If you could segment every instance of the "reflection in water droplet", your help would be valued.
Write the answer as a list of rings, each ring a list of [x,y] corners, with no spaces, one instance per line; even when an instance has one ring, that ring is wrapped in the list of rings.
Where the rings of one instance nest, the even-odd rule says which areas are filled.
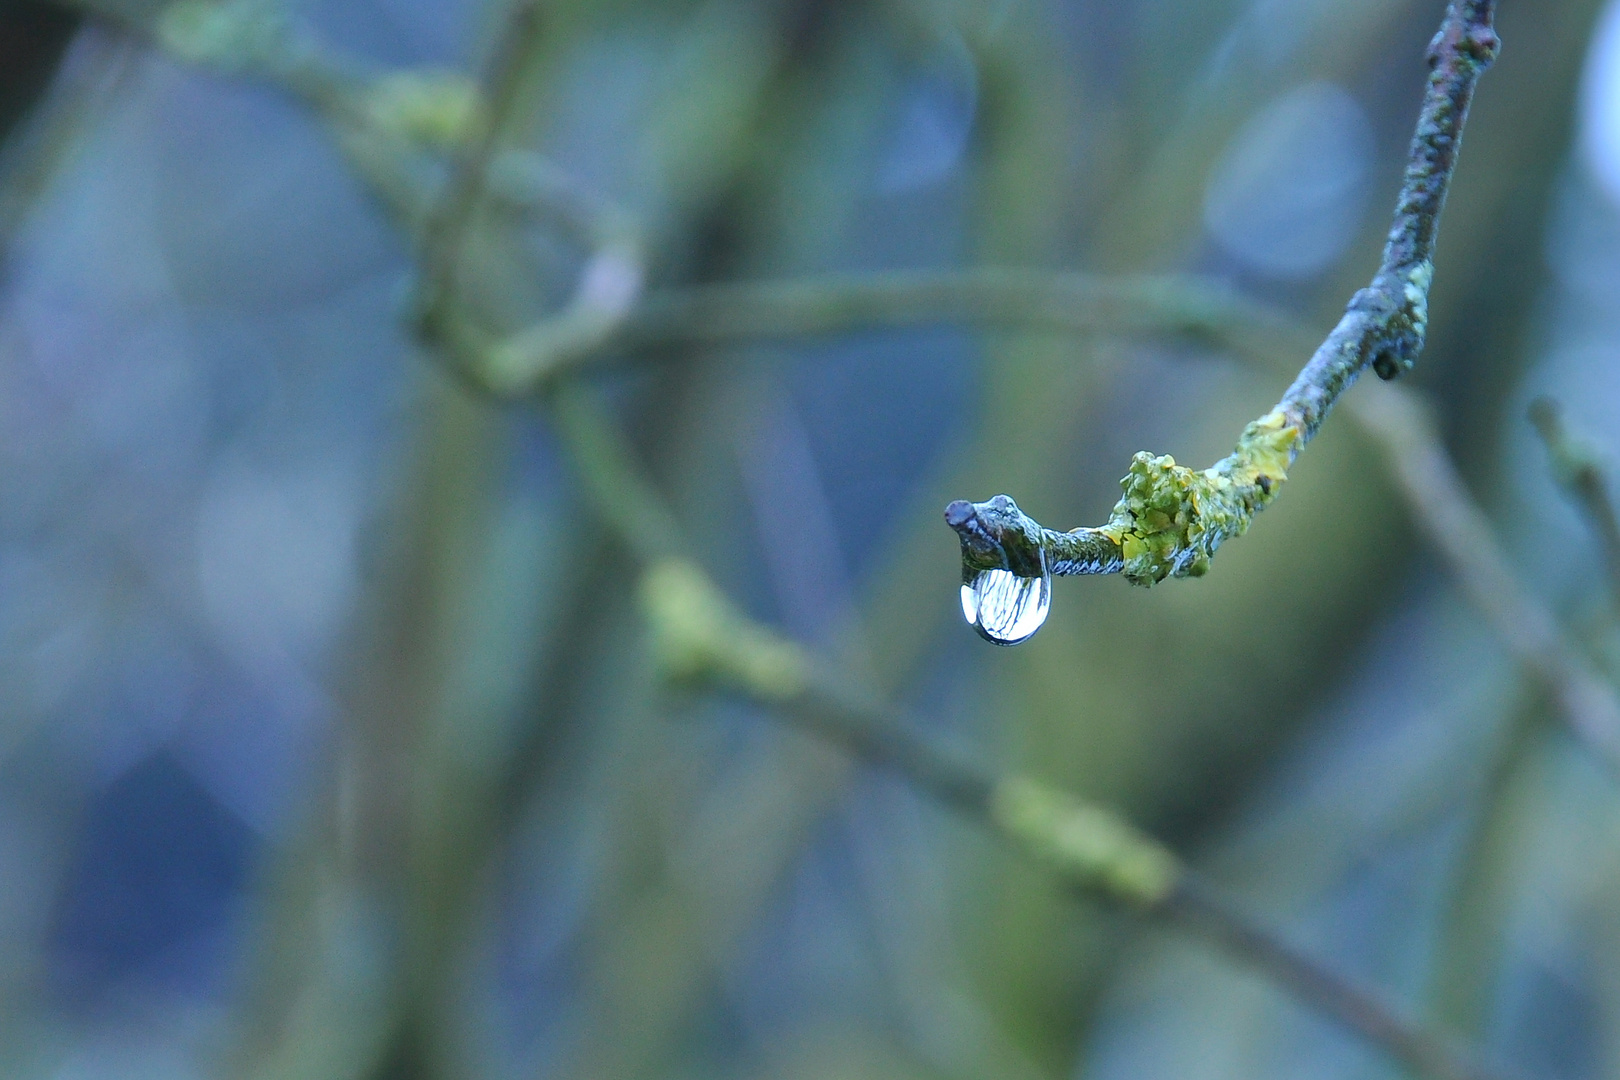
[[[962,609],[967,620],[987,640],[998,645],[1014,645],[1029,639],[1044,623],[1050,607],[1051,577],[1049,572],[1033,578],[1020,577],[1006,570],[995,569],[979,572],[971,582],[961,587]]]

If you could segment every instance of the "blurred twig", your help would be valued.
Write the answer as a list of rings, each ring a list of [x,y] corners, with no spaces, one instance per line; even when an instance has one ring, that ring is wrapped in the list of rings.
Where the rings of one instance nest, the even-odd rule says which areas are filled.
[[[1422,1075],[1459,1080],[1506,1076],[1468,1059],[1442,1038],[1406,1020],[1382,999],[1305,955],[1234,908],[1215,888],[1166,848],[1106,808],[1086,803],[1027,776],[993,776],[913,735],[914,724],[880,704],[855,698],[807,653],[738,615],[694,564],[678,558],[653,565],[644,577],[643,596],[655,633],[662,667],[676,680],[713,679],[746,692],[874,764],[897,773],[918,790],[990,828],[1070,886],[1167,920],[1206,938]]]
[[[845,332],[860,328],[891,328],[954,323],[1071,333],[1175,330],[1225,343],[1252,336],[1256,326],[1275,319],[1266,309],[1246,303],[1231,289],[1200,279],[1157,276],[1119,278],[1012,267],[971,267],[960,269],[838,274],[781,281],[739,282],[654,289],[624,315],[613,331],[591,349],[539,348],[544,334],[524,335],[532,343],[505,366],[524,369],[522,378],[508,378],[504,393],[538,393],[559,376],[628,358],[643,360],[650,353],[672,352],[686,346],[757,342]],[[516,339],[505,347],[517,354]]]
[[[1541,678],[1553,692],[1570,727],[1613,770],[1620,773],[1620,709],[1614,690],[1565,634],[1550,610],[1523,586],[1503,552],[1484,513],[1470,497],[1444,447],[1429,410],[1414,394],[1388,393],[1360,398],[1355,415],[1378,437],[1389,453],[1392,468],[1417,522],[1457,576],[1460,585],[1516,658]]]
[[[1529,408],[1529,417],[1547,447],[1555,479],[1581,511],[1601,547],[1608,576],[1611,599],[1620,602],[1620,521],[1611,498],[1602,459],[1594,448],[1565,425],[1562,406],[1551,398],[1543,397],[1535,400]]]
[[[137,52],[134,42],[104,26],[93,24],[79,31],[76,44],[70,49],[64,69],[18,128],[5,132],[0,149],[0,243],[10,239],[52,178],[72,156],[99,109],[125,82]],[[43,5],[17,5],[18,15],[27,18],[30,10]],[[16,28],[0,21],[0,35],[16,32]]]

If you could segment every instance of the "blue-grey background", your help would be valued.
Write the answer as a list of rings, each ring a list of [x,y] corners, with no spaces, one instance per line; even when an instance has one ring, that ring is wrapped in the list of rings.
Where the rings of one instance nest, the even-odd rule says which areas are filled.
[[[653,678],[628,555],[598,525],[541,413],[466,398],[408,333],[412,253],[315,117],[274,85],[187,66],[116,22],[89,21],[0,162],[0,1074],[40,1078],[275,1077],[1224,1078],[1396,1076],[1383,1057],[1197,940],[1067,896],[975,827],[746,703],[672,690]],[[591,377],[725,588],[749,612],[833,656],[847,679],[903,701],[932,738],[1117,807],[1185,853],[1288,938],[1538,1079],[1583,1080],[1620,1072],[1620,792],[1469,607],[1407,517],[1375,447],[1331,422],[1276,506],[1200,580],[1135,591],[1119,580],[1059,580],[1050,624],[1026,647],[992,650],[961,624],[945,500],[1007,491],[1053,526],[1101,520],[1135,449],[1212,462],[1282,388],[1275,370],[1186,341],[927,328],[681,353]],[[1324,330],[1374,266],[1442,5],[1434,0],[995,0],[558,0],[544,5],[551,42],[522,102],[530,144],[644,225],[654,286],[823,272],[984,264],[1210,275]],[[1459,465],[1530,585],[1604,661],[1620,654],[1596,549],[1556,490],[1524,405],[1551,393],[1603,452],[1620,455],[1620,9],[1587,0],[1502,0],[1503,59],[1482,85],[1439,251],[1430,349],[1412,382],[1435,401]],[[479,68],[503,11],[477,1],[309,0],[290,10],[361,69]],[[521,292],[539,305],[564,295],[578,253],[541,230]]]

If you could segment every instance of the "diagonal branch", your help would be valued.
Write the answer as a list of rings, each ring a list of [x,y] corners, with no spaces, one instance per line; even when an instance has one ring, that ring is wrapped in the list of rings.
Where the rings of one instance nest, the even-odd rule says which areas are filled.
[[[990,829],[1077,892],[1118,904],[1195,933],[1378,1047],[1415,1073],[1441,1080],[1506,1080],[1510,1075],[1481,1064],[1440,1035],[1410,1021],[1377,994],[1316,961],[1234,907],[1215,886],[1166,847],[1108,808],[1084,801],[1025,775],[996,776],[914,734],[919,726],[884,704],[854,696],[810,654],[736,612],[699,568],[683,558],[655,562],[643,575],[642,601],[655,635],[656,656],[667,678],[734,688],[874,765],[898,775],[920,793]]]
[[[1601,547],[1609,580],[1611,598],[1620,602],[1620,518],[1609,493],[1608,480],[1599,452],[1565,425],[1562,407],[1553,399],[1544,397],[1532,402],[1529,412],[1530,419],[1547,446],[1555,479],[1580,510]]]
[[[1171,457],[1137,453],[1123,482],[1124,495],[1105,526],[1060,532],[1039,526],[1004,495],[984,503],[952,502],[945,520],[960,536],[965,581],[987,571],[1009,572],[1021,578],[1044,575],[1122,573],[1134,584],[1150,586],[1169,576],[1201,576],[1222,542],[1245,532],[1257,513],[1275,499],[1291,465],[1342,394],[1369,365],[1385,380],[1412,366],[1424,343],[1435,237],[1474,87],[1497,53],[1498,40],[1492,26],[1494,0],[1451,0],[1442,27],[1429,46],[1430,77],[1383,261],[1370,286],[1356,293],[1342,319],[1271,411],[1248,425],[1231,455],[1200,473],[1179,465]]]
[[[1481,507],[1471,498],[1441,440],[1431,414],[1420,398],[1412,394],[1384,394],[1357,400],[1354,415],[1380,441],[1419,526],[1442,555],[1467,596],[1484,616],[1508,651],[1550,688],[1569,727],[1613,772],[1620,773],[1620,707],[1615,690],[1564,631],[1552,612],[1520,582]]]

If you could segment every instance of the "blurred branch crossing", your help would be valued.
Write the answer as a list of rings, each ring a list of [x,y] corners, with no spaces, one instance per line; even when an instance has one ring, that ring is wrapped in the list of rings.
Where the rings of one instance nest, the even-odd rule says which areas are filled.
[[[541,28],[536,10],[523,5],[501,47],[487,94],[444,73],[363,78],[283,22],[233,23],[265,17],[263,5],[211,5],[188,0],[165,14],[159,36],[180,55],[276,80],[332,120],[348,153],[418,245],[422,260],[418,326],[467,384],[498,399],[531,398],[546,409],[602,519],[641,567],[642,599],[664,674],[681,681],[729,685],[903,776],[920,790],[972,816],[1079,889],[1170,918],[1220,943],[1417,1071],[1448,1079],[1495,1076],[1381,1002],[1234,913],[1172,853],[1113,812],[1022,776],[997,777],[964,768],[914,736],[890,707],[858,698],[810,652],[740,615],[693,559],[676,518],[641,470],[610,415],[578,376],[599,363],[669,354],[679,345],[754,341],[946,321],[1058,329],[1078,333],[1179,333],[1253,349],[1256,336],[1296,340],[1293,326],[1200,281],[1104,278],[1017,269],[981,269],[646,289],[642,241],[626,216],[576,190],[537,157],[505,145],[512,90]],[[1269,500],[1296,452],[1361,367],[1408,367],[1422,336],[1433,231],[1472,82],[1495,49],[1479,31],[1489,27],[1490,3],[1454,5],[1436,73],[1426,114],[1444,121],[1427,150],[1446,144],[1438,172],[1418,177],[1424,203],[1413,209],[1370,295],[1361,297],[1294,392],[1312,401],[1256,437],[1296,432],[1266,452],[1288,460],[1279,470],[1254,469],[1255,510]],[[578,284],[563,311],[511,332],[493,330],[461,303],[456,282],[465,236],[478,214],[533,210],[572,222],[589,251]],[[1555,626],[1526,657],[1554,686],[1581,685],[1568,704],[1580,733],[1602,746],[1620,733],[1611,690],[1568,661]],[[442,183],[433,161],[452,150],[450,179]],[[1157,580],[1163,559],[1137,576]]]

